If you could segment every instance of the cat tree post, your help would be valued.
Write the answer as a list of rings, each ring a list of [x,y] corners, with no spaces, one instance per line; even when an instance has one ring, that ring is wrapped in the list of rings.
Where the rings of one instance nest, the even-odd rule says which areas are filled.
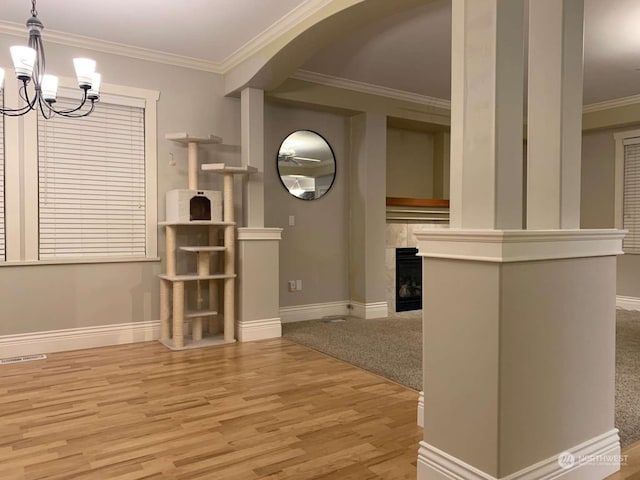
[[[198,142],[192,141],[188,141],[188,188],[191,190],[198,190],[198,183],[197,179],[198,171]]]
[[[209,302],[208,304],[210,310],[219,311],[219,298],[221,293],[220,282],[210,281],[208,287]],[[217,316],[213,316],[209,318],[208,327],[209,334],[216,334],[219,330],[219,321]],[[212,225],[209,229],[209,242],[212,246],[218,244],[218,227]],[[220,263],[220,258],[217,252],[211,252],[210,257],[210,264],[213,263],[214,271],[219,271]]]
[[[170,303],[169,299],[171,286],[169,281],[161,279],[160,288],[160,340],[165,341],[170,338],[170,318],[171,314],[170,309]]]
[[[160,321],[161,325],[160,340],[168,340],[170,337],[170,301],[169,301],[171,285],[168,280],[161,279],[160,290]],[[166,226],[166,270],[168,275],[176,275],[176,229],[172,226]]]
[[[184,282],[178,281],[173,283],[173,344],[175,348],[184,348]]]
[[[224,238],[224,273],[226,277],[224,280],[224,296],[223,300],[224,310],[223,314],[224,318],[224,337],[225,341],[232,341],[235,337],[235,233],[234,206],[234,174],[246,175],[258,171],[255,167],[249,166],[237,167],[227,166],[223,163],[217,163],[215,164],[203,164],[201,167],[203,171],[211,171],[223,175],[223,222],[225,223]]]
[[[224,281],[224,335],[225,341],[233,340],[234,336],[235,308],[235,278],[226,278]],[[226,249],[224,253],[225,259],[225,263],[224,273],[232,276],[235,272],[235,234],[233,225],[227,225],[225,229],[224,245]],[[225,173],[223,180],[223,193],[224,197],[223,210],[223,220],[230,223],[234,222],[233,195],[233,173]]]
[[[197,252],[198,270],[198,275],[205,276],[209,275],[210,271],[209,252],[203,251]],[[194,317],[192,324],[192,337],[194,341],[198,341],[202,339],[203,325],[203,317]],[[198,296],[197,300],[199,309],[201,309],[202,297],[201,285],[199,283],[198,288]],[[214,282],[206,282],[210,284]]]

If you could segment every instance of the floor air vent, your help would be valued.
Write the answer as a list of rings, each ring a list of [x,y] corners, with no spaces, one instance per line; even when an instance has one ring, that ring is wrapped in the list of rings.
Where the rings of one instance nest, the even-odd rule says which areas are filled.
[[[321,321],[324,323],[336,323],[345,322],[346,320],[344,317],[340,316],[324,316],[326,317],[322,317]]]
[[[0,365],[7,364],[17,363],[21,362],[38,360],[47,359],[46,355],[42,354],[37,354],[35,355],[31,355],[15,357],[3,359],[0,359]]]

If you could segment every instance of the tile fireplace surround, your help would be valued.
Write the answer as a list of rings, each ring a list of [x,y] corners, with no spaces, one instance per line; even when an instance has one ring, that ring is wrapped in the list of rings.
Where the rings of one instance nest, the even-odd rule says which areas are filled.
[[[395,281],[396,283],[396,248],[417,247],[417,242],[414,235],[415,231],[430,229],[440,229],[449,227],[448,222],[435,222],[431,223],[423,222],[418,223],[402,222],[390,222],[386,224],[386,245],[385,254],[386,276],[386,286],[388,309],[389,315],[400,316],[415,316],[419,311],[417,310],[405,312],[396,312]]]

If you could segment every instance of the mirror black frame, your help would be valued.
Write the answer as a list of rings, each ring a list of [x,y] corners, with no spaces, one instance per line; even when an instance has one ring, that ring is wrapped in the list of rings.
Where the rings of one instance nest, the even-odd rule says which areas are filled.
[[[335,153],[329,141],[322,135],[314,130],[303,129],[293,131],[286,136],[281,143],[276,154],[276,168],[280,182],[285,190],[293,197],[300,200],[306,201],[319,200],[326,196],[332,188],[335,183],[337,172],[337,161]],[[319,196],[311,198],[306,198],[292,193],[283,180],[283,175],[280,170],[280,159],[283,145],[291,136],[299,132],[308,132],[313,134],[320,138],[323,141],[331,155],[333,162],[333,173],[331,182],[324,192]]]

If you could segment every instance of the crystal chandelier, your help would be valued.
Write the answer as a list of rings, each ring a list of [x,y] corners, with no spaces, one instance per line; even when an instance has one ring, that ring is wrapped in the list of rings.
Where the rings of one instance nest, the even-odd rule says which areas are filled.
[[[55,109],[58,84],[58,77],[45,73],[45,57],[41,34],[44,27],[42,22],[38,19],[36,7],[36,0],[32,0],[31,16],[26,23],[29,35],[28,46],[12,46],[10,49],[15,71],[16,78],[22,83],[19,90],[20,96],[25,103],[21,108],[0,108],[3,115],[10,116],[21,116],[33,110],[39,110],[46,119],[50,118],[55,114],[67,117],[83,117],[92,113],[95,107],[95,102],[99,100],[100,74],[95,72],[96,61],[86,58],[77,58],[73,60],[79,87],[82,91],[82,99],[79,105],[70,109]],[[5,73],[4,69],[0,68],[0,93],[3,89]],[[29,93],[28,84],[33,81],[33,93]],[[91,105],[83,109],[89,100]]]

